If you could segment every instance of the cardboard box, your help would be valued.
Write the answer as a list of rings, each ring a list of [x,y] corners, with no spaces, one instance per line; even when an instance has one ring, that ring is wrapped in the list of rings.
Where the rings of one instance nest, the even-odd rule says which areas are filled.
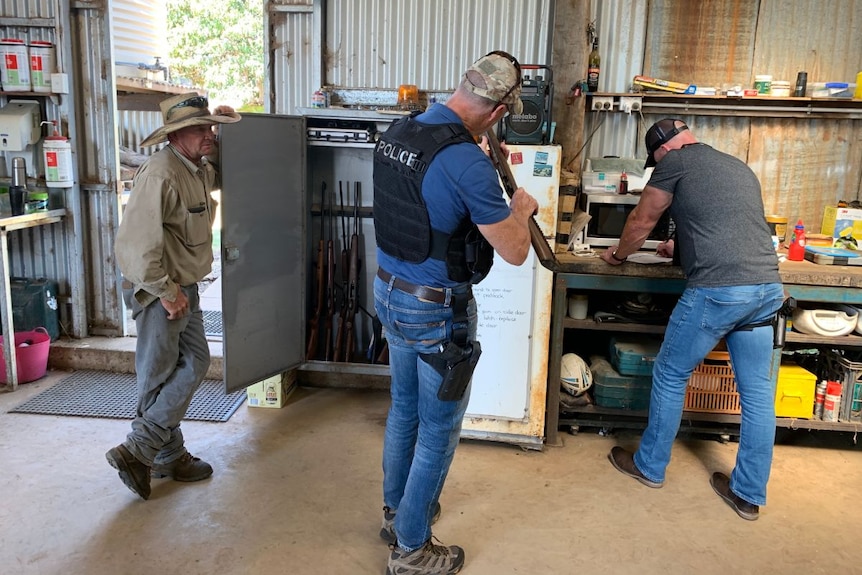
[[[824,210],[824,214],[821,229],[821,234],[828,235],[833,237],[833,246],[847,247],[844,243],[840,242],[840,238],[851,236],[862,246],[862,210],[858,209],[844,208],[840,208],[833,206],[827,206]],[[788,223],[788,231],[793,231],[790,229],[792,224]]]
[[[291,371],[276,375],[252,385],[247,388],[247,402],[249,407],[282,408],[286,403],[288,398],[296,387],[296,370]]]

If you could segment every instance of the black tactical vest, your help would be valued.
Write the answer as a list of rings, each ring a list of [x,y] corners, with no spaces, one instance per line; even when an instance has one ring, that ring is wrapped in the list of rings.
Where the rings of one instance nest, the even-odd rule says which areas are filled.
[[[435,155],[446,146],[457,143],[474,143],[473,139],[461,124],[426,125],[413,120],[415,115],[394,121],[377,143],[374,153],[374,202],[373,207],[376,243],[387,254],[409,263],[420,263],[429,258],[446,261],[449,279],[455,281],[477,283],[486,276],[493,262],[493,248],[487,243],[467,215],[452,235],[433,229],[421,191],[424,177],[428,167]]]

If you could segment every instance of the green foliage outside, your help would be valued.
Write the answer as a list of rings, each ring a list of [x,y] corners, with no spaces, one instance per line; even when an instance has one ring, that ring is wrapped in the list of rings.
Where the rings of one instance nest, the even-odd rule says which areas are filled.
[[[263,21],[263,0],[167,0],[167,30],[170,49],[170,68],[173,82],[186,81],[192,86],[206,89],[213,105],[228,104],[242,111],[262,110],[263,101],[264,44]]]

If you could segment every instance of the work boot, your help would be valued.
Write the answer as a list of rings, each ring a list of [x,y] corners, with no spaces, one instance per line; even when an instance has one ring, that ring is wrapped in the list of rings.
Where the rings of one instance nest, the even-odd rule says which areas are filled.
[[[661,488],[663,483],[650,480],[638,469],[634,462],[632,453],[619,446],[614,446],[608,455],[608,459],[617,470],[624,474],[637,480],[648,487],[655,488]]]
[[[396,542],[396,535],[394,531],[394,522],[396,515],[396,511],[392,511],[389,507],[384,507],[384,516],[382,526],[379,534],[381,538],[389,544],[393,546]],[[434,512],[431,519],[430,524],[433,525],[437,522],[441,514],[441,507],[438,501],[435,505]]]
[[[152,476],[157,478],[170,477],[176,481],[189,482],[199,481],[209,477],[213,474],[213,469],[210,464],[190,454],[189,452],[185,452],[180,458],[165,464],[153,464],[152,469]]]
[[[151,493],[150,478],[150,467],[136,459],[123,444],[121,444],[109,450],[106,454],[106,459],[111,466],[118,471],[118,474],[123,483],[133,492],[145,500],[149,498]]]
[[[389,558],[386,575],[452,575],[458,573],[464,565],[464,552],[462,547],[435,545],[430,538],[423,546],[413,551],[405,551],[396,545],[392,546],[392,551]]]
[[[759,515],[759,506],[749,503],[735,494],[730,488],[728,476],[719,472],[715,472],[710,479],[710,484],[715,492],[742,518],[751,521],[758,519]]]

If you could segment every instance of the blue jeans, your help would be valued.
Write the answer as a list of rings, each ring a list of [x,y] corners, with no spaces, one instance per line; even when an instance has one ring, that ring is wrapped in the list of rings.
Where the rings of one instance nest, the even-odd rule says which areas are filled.
[[[451,305],[424,301],[392,287],[393,278],[387,283],[376,277],[374,284],[375,309],[384,328],[389,350],[391,381],[391,402],[385,431],[383,455],[383,487],[384,505],[397,512],[394,527],[399,546],[409,552],[420,547],[431,537],[430,519],[441,492],[459,440],[462,421],[469,400],[470,386],[460,401],[440,401],[436,394],[442,380],[441,375],[419,357],[419,353],[437,353],[441,344],[452,338],[453,312]],[[475,341],[478,320],[475,300],[471,298],[468,308],[468,341]],[[466,288],[445,290],[450,294],[466,293]]]
[[[775,415],[774,411],[775,383],[771,375],[773,347],[773,328],[769,325],[748,330],[736,330],[743,326],[771,319],[783,303],[783,286],[775,284],[686,289],[672,313],[661,348],[654,364],[648,424],[634,458],[637,468],[651,481],[664,482],[666,468],[670,461],[672,444],[680,426],[688,379],[695,368],[723,337],[726,341],[741,403],[740,439],[735,467],[730,478],[730,487],[735,494],[752,504],[763,505],[766,501],[766,487],[770,473],[775,433]]]

